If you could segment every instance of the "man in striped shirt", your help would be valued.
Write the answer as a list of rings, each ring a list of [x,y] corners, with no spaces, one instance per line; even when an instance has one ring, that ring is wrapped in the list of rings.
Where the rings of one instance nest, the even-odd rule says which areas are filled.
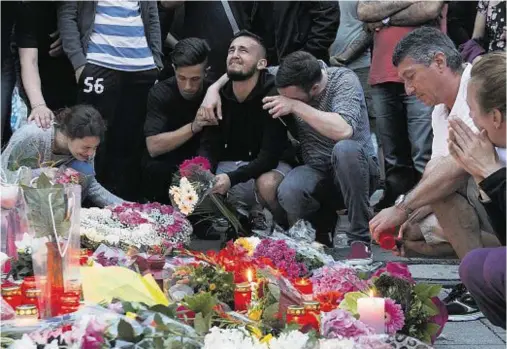
[[[295,123],[295,133],[300,141],[304,165],[295,168],[285,178],[278,189],[278,201],[287,213],[290,224],[301,218],[309,219],[317,230],[317,240],[332,247],[332,240],[328,233],[333,233],[337,221],[336,210],[341,200],[347,209],[351,227],[347,234],[349,242],[356,241],[370,242],[368,223],[371,213],[369,205],[369,197],[376,188],[379,177],[379,168],[370,135],[369,124],[363,91],[356,75],[347,68],[329,68],[310,54],[302,51],[297,51],[287,56],[278,69],[275,83],[281,96],[264,97],[264,106],[274,118],[279,118],[293,113],[294,119],[284,118],[288,124]]]
[[[97,177],[109,189],[128,200],[138,200],[136,190],[139,186],[141,158],[144,144],[143,128],[146,112],[146,102],[148,91],[153,85],[162,66],[160,28],[156,1],[68,1],[62,3],[58,18],[64,50],[75,69],[79,90],[78,102],[90,104],[98,109],[108,124],[108,131],[105,141],[101,146],[96,158]]]

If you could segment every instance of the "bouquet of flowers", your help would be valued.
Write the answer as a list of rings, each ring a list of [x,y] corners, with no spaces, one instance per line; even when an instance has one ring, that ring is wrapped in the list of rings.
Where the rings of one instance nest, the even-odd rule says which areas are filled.
[[[216,177],[210,172],[211,165],[207,159],[203,157],[197,157],[185,161],[180,165],[179,170],[174,176],[169,192],[169,196],[174,206],[184,215],[198,214],[211,219],[220,215],[227,219],[234,229],[238,232],[246,233],[233,209],[231,209],[223,197],[211,192]]]
[[[163,253],[175,247],[181,247],[189,244],[193,228],[186,218],[170,206],[153,203],[144,204],[132,203],[125,203],[121,205],[101,209],[97,208],[83,209],[81,213],[81,235],[83,239],[83,243],[95,249],[101,243],[126,250],[130,247],[135,247],[142,251]]]
[[[293,279],[306,275],[308,272],[306,265],[297,261],[296,258],[296,250],[289,248],[284,240],[280,240],[262,239],[254,253],[254,258],[266,258],[271,260],[275,268],[279,270],[290,278]]]

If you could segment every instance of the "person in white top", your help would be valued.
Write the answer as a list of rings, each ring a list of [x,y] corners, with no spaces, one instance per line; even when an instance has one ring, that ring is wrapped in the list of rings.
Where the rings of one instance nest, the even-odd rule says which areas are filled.
[[[428,164],[418,185],[410,192],[399,197],[395,205],[382,211],[369,222],[372,236],[377,239],[381,233],[400,226],[398,238],[402,241],[403,247],[395,252],[407,255],[411,252],[425,255],[440,256],[454,253],[461,259],[471,250],[487,246],[499,246],[499,241],[493,234],[485,211],[478,198],[479,192],[477,186],[468,173],[449,154],[447,142],[448,138],[448,118],[458,118],[477,133],[466,99],[468,81],[470,77],[471,66],[463,66],[462,58],[451,40],[439,30],[427,26],[411,32],[398,43],[393,55],[393,64],[397,67],[399,75],[404,82],[407,94],[414,95],[427,105],[435,106],[432,116],[434,137],[432,158]]]

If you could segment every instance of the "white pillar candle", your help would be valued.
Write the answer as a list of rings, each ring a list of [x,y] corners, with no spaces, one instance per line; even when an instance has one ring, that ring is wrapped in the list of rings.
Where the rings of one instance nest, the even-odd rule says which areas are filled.
[[[359,298],[357,301],[357,309],[359,316],[359,320],[369,326],[373,328],[376,334],[385,334],[385,302],[384,298],[372,297],[367,297],[365,298]]]

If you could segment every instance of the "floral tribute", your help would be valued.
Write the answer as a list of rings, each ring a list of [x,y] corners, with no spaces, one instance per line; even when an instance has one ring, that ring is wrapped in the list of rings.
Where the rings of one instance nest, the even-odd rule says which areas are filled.
[[[308,272],[304,263],[300,263],[296,261],[296,251],[288,247],[284,240],[279,240],[263,239],[257,246],[254,253],[254,258],[267,258],[271,260],[275,268],[282,271],[291,279],[306,275]]]
[[[170,206],[153,203],[144,204],[132,203],[123,203],[125,204],[100,209],[96,208],[82,209],[81,214],[81,235],[84,240],[85,245],[91,245],[96,248],[102,243],[115,247],[120,247],[126,250],[131,246],[143,250],[150,250],[154,248],[168,250],[172,248],[189,245],[192,232],[192,227],[186,218]]]

